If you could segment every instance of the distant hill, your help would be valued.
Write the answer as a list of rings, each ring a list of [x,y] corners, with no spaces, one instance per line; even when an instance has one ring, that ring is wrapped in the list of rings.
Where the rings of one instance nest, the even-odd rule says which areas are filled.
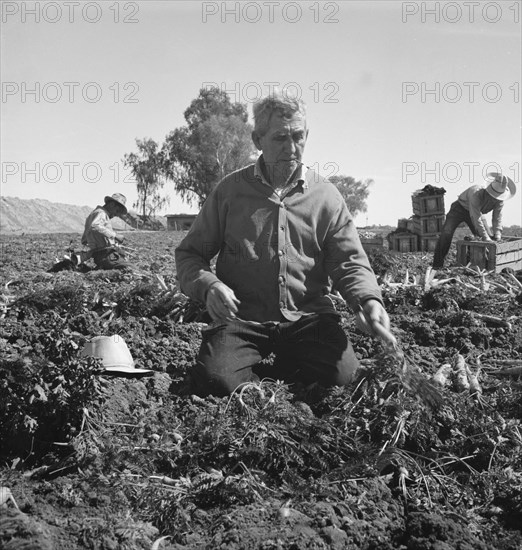
[[[0,197],[0,234],[43,233],[83,233],[85,220],[95,206],[79,206],[52,202],[42,199],[22,199],[15,197]],[[128,230],[136,227],[138,216],[131,212],[128,219],[132,226],[117,218],[111,219],[114,230]],[[164,218],[158,217],[159,225],[167,226]]]
[[[14,197],[0,197],[0,234],[43,233],[83,233],[85,219],[95,206],[79,206],[52,202],[42,199],[31,199],[27,200]],[[113,218],[112,223],[115,230],[145,229],[150,230],[166,229],[166,218],[161,216],[156,217],[143,223],[139,216],[136,212],[130,211],[126,218],[127,223],[119,218]],[[375,226],[359,227],[359,231],[369,231],[385,236],[396,228],[393,226],[379,225]],[[522,236],[522,229],[518,226],[504,227],[504,235]],[[456,235],[457,239],[470,232],[467,227],[459,228]]]

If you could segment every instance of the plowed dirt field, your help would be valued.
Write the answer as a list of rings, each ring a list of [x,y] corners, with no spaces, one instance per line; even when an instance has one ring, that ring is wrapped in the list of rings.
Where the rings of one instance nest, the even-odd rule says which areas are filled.
[[[405,362],[386,355],[379,343],[357,331],[351,313],[340,303],[343,325],[363,366],[354,384],[345,388],[291,387],[269,380],[247,386],[229,398],[200,398],[191,394],[185,376],[195,358],[206,317],[200,306],[181,295],[176,287],[174,249],[182,236],[181,232],[131,233],[125,241],[136,269],[129,273],[106,271],[48,271],[72,246],[79,247],[78,234],[5,236],[0,240],[2,267],[0,347],[0,479],[1,491],[0,545],[6,549],[170,549],[231,549],[513,550],[522,548],[522,382],[516,366],[522,366],[522,288],[507,274],[481,275],[453,266],[439,273],[439,284],[426,284],[424,277],[431,255],[371,252],[371,262],[379,278],[395,334],[405,355]],[[124,337],[138,366],[153,369],[154,375],[142,379],[102,376],[99,362],[79,356],[85,341],[96,335],[116,335]],[[443,403],[429,404],[418,385],[410,383],[405,368],[427,381],[445,362],[453,368],[463,358],[481,389],[463,387],[451,375],[446,386],[436,386]]]

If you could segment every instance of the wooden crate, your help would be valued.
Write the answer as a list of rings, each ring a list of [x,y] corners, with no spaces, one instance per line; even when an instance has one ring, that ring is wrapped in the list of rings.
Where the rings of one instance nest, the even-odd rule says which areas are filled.
[[[420,251],[427,252],[434,252],[439,237],[438,233],[433,235],[421,235],[419,239],[420,243],[419,242]]]
[[[389,244],[389,249],[395,251],[404,253],[409,252],[418,252],[418,235],[413,234],[409,233],[399,233],[397,234],[391,234],[388,236]]]
[[[413,231],[421,236],[432,236],[440,233],[444,224],[445,218],[445,214],[440,214],[436,215],[422,216],[413,215]]]
[[[382,249],[384,246],[384,237],[380,236],[381,237],[369,238],[361,238],[361,243],[363,247],[363,248],[366,252],[371,249]]]
[[[504,237],[503,242],[498,243],[496,242],[470,241],[463,240],[457,242],[457,263],[460,265],[466,265],[470,264],[479,268],[498,272],[507,267],[517,270],[522,269],[522,238],[516,237]]]
[[[434,215],[445,214],[444,203],[444,195],[417,195],[413,194],[412,199],[413,213],[419,216]]]

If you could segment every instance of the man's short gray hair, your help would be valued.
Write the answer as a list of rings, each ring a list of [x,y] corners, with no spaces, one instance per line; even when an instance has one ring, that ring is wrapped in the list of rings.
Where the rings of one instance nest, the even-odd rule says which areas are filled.
[[[274,93],[267,96],[254,103],[253,107],[254,123],[254,130],[260,138],[268,131],[269,123],[272,114],[276,112],[285,119],[290,119],[297,113],[306,120],[306,104],[300,99],[292,97],[275,90]]]

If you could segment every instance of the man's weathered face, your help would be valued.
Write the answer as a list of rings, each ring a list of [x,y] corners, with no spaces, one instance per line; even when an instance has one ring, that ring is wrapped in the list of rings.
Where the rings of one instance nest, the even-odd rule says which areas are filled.
[[[117,203],[113,201],[108,201],[105,206],[105,208],[108,214],[111,219],[114,217],[123,215],[123,208]]]
[[[285,184],[299,165],[303,155],[308,133],[305,120],[301,115],[296,113],[289,119],[283,117],[277,113],[273,113],[270,119],[267,132],[261,138],[254,131],[253,138],[255,146],[262,151],[269,181],[273,184]]]

